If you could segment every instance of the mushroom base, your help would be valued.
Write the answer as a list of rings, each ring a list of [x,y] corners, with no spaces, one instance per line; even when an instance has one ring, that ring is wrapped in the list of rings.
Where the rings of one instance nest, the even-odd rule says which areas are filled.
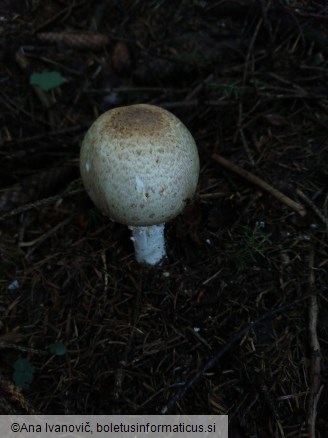
[[[159,225],[131,227],[128,228],[132,230],[132,235],[131,239],[134,245],[136,260],[140,263],[145,263],[150,265],[154,265],[158,263],[162,260],[166,253],[165,249],[164,234],[164,224]]]

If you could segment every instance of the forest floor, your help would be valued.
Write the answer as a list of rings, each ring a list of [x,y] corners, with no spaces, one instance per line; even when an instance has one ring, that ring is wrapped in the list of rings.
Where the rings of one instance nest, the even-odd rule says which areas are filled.
[[[231,437],[327,437],[328,423],[328,249],[328,41],[326,1],[189,1],[173,2],[161,0],[89,1],[52,0],[43,1],[5,0],[0,4],[1,115],[0,229],[0,413],[85,414],[229,414]],[[88,198],[79,176],[79,149],[85,132],[98,116],[108,109],[136,103],[150,103],[170,110],[181,119],[194,136],[199,152],[201,168],[196,197],[183,213],[166,225],[167,261],[151,269],[137,264],[128,228],[103,216]]]

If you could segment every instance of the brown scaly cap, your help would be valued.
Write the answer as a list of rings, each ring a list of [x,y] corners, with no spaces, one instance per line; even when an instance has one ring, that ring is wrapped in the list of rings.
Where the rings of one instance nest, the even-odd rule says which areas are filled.
[[[143,226],[159,224],[169,220],[181,212],[187,199],[193,196],[197,185],[199,170],[199,161],[197,147],[190,133],[180,120],[171,113],[159,107],[143,104],[112,109],[99,117],[89,129],[82,144],[80,166],[82,178],[87,191],[93,201],[103,212],[114,220],[128,225]]]

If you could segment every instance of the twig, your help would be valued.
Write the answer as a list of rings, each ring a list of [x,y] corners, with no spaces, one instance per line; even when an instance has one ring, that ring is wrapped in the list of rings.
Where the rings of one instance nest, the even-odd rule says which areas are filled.
[[[5,349],[11,349],[19,351],[24,352],[32,353],[42,355],[46,354],[48,353],[44,351],[30,347],[20,345],[12,344],[13,343],[0,342],[0,350]]]
[[[63,16],[63,21],[67,19],[71,13],[74,8],[78,7],[77,3],[75,6],[75,2],[71,2],[73,3],[71,4],[65,8],[60,10],[58,13],[52,16],[47,20],[42,23],[32,31],[33,35],[56,21]]]
[[[198,99],[192,99],[190,100],[185,101],[169,102],[163,102],[159,103],[159,106],[165,109],[172,110],[176,109],[177,108],[192,108],[197,107],[199,106],[199,102]]]
[[[323,207],[324,215],[327,219],[328,217],[328,195],[327,195],[324,202]],[[328,233],[328,220],[326,225],[327,235]]]
[[[209,369],[213,367],[224,354],[239,340],[251,329],[257,325],[264,320],[273,318],[277,314],[278,314],[295,305],[299,302],[304,300],[306,298],[303,298],[292,303],[270,310],[249,323],[240,331],[231,336],[223,347],[206,363],[197,371],[195,375],[190,378],[185,384],[183,388],[171,399],[168,402],[161,410],[161,414],[166,414],[170,410],[171,410],[178,401],[183,398],[188,389],[196,383]]]
[[[243,127],[242,126],[240,122],[239,131],[242,142],[243,145],[248,158],[251,165],[253,167],[255,166],[255,162],[253,157],[252,155],[246,139]],[[243,107],[242,102],[240,102],[239,107],[239,111],[241,115],[240,114],[240,119],[242,119],[242,114],[243,112],[242,105]]]
[[[266,3],[264,0],[260,0],[260,4],[262,12],[263,20],[269,36],[270,46],[270,50],[272,50],[272,47],[274,39],[273,34],[272,27],[270,21],[268,17],[268,11],[271,5],[271,2],[268,2],[270,3],[266,5]]]
[[[231,161],[226,159],[221,156],[217,154],[213,154],[212,159],[232,171],[239,175],[245,179],[261,188],[269,193],[281,202],[288,206],[290,208],[297,212],[300,216],[304,217],[306,215],[306,211],[304,207],[300,204],[294,201],[290,198],[261,179],[248,171],[240,167]]]
[[[56,225],[48,231],[35,239],[31,241],[25,242],[20,242],[19,245],[21,247],[34,247],[34,249],[40,244],[46,240],[52,235],[56,233],[59,229],[63,227],[69,222],[72,220],[72,217],[69,217],[64,220]],[[30,251],[29,256],[31,253]]]
[[[52,204],[63,198],[81,193],[86,190],[83,188],[79,188],[75,190],[72,190],[68,189],[61,193],[47,198],[41,199],[37,201],[26,204],[14,209],[11,211],[0,216],[0,222],[7,219],[24,212],[41,207]]]
[[[50,131],[39,134],[32,136],[21,138],[13,139],[9,141],[1,141],[0,144],[1,147],[4,144],[9,145],[29,143],[35,142],[38,140],[43,140],[41,139],[46,138],[48,139],[53,137],[62,135],[69,134],[82,131],[87,128],[87,125],[79,125],[71,127],[55,131]],[[16,154],[11,154],[10,156],[11,158],[16,156]]]
[[[239,132],[244,148],[250,163],[253,166],[255,166],[255,163],[247,142],[246,139],[242,124],[243,118],[243,96],[242,94],[238,107],[238,113],[237,132]],[[248,72],[251,54],[259,31],[262,25],[263,19],[261,18],[258,22],[254,33],[249,46],[245,61],[244,68],[242,83],[242,89],[244,89]]]
[[[200,193],[198,196],[198,197],[200,200],[213,199],[226,198],[227,196],[228,195],[224,192],[214,192],[210,193]]]
[[[194,99],[199,96],[199,95],[203,90],[205,85],[209,82],[213,80],[214,76],[213,74],[210,74],[206,79],[198,84],[194,89],[189,92],[185,98],[185,101],[189,101]]]
[[[46,32],[38,33],[36,36],[41,42],[50,43],[62,44],[68,47],[78,49],[90,49],[95,50],[103,48],[104,46],[108,44],[108,36],[101,34],[92,32],[78,32],[61,31],[59,32]]]
[[[309,205],[316,214],[324,224],[328,227],[328,220],[315,204],[299,189],[296,190],[296,191],[299,196],[305,203]]]
[[[309,259],[309,330],[311,353],[311,364],[310,387],[310,392],[308,402],[308,418],[307,422],[309,438],[315,438],[316,434],[316,426],[317,406],[321,391],[320,385],[321,363],[321,358],[320,345],[317,334],[318,308],[318,299],[315,287],[314,264],[314,249],[312,248],[310,252]]]
[[[119,368],[115,371],[114,383],[113,396],[114,400],[119,400],[122,394],[122,390],[125,374],[125,369],[127,365],[130,352],[131,352],[132,344],[133,343],[137,325],[140,315],[140,303],[142,294],[143,286],[142,279],[140,285],[135,284],[137,291],[136,303],[135,306],[133,320],[133,324],[131,330],[130,335],[124,350],[123,357],[119,363]]]

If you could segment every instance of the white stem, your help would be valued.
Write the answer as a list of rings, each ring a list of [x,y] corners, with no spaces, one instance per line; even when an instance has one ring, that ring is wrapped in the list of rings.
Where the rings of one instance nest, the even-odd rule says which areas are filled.
[[[165,255],[164,228],[164,224],[160,224],[160,225],[129,227],[132,231],[132,235],[131,239],[134,245],[136,260],[140,263],[145,263],[150,265],[154,265],[160,262]]]

